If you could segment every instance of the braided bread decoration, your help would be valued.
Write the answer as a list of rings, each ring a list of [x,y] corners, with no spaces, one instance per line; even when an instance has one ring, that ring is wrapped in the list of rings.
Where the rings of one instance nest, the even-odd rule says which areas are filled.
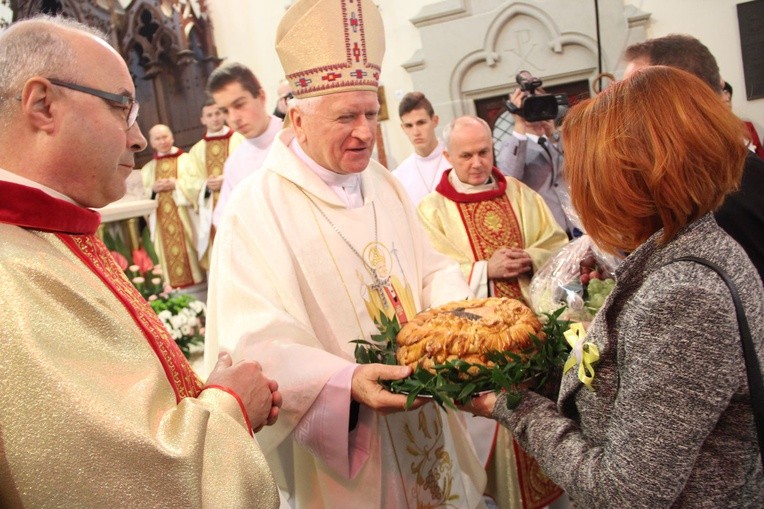
[[[484,355],[491,351],[510,351],[519,353],[531,345],[530,333],[541,340],[545,339],[541,324],[532,310],[516,299],[492,297],[488,298],[454,302],[419,313],[414,319],[403,326],[396,339],[398,347],[396,355],[398,364],[410,366],[415,369],[419,366],[434,373],[434,366],[450,360],[461,359],[473,364],[480,364],[490,367],[494,364]]]

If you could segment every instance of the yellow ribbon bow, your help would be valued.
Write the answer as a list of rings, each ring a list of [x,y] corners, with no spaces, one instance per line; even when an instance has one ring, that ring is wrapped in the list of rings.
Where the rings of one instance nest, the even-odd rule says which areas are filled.
[[[589,390],[593,390],[592,384],[595,374],[593,366],[599,361],[599,352],[597,346],[590,342],[585,342],[586,333],[582,323],[578,322],[572,324],[567,331],[564,332],[564,336],[572,349],[571,354],[565,364],[563,373],[567,373],[575,364],[579,364],[578,377],[581,381]]]

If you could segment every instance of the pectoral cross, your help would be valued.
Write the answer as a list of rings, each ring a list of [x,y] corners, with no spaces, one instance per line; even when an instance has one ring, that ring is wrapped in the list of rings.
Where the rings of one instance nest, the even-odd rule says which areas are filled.
[[[383,279],[380,279],[376,269],[370,268],[370,272],[372,276],[373,282],[371,286],[372,289],[377,292],[382,302],[385,302],[386,296],[384,289],[390,284],[390,280],[389,276]]]

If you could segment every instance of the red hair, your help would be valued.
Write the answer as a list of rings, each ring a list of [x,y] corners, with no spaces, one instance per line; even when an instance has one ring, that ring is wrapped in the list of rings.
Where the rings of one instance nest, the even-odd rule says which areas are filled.
[[[661,245],[667,243],[686,225],[720,206],[725,196],[738,187],[746,154],[740,122],[704,82],[692,74],[672,67],[650,66],[639,71],[628,79],[613,85],[600,95],[576,105],[568,112],[563,126],[565,137],[565,172],[571,188],[571,198],[589,235],[603,248],[609,251],[632,251],[662,227]]]

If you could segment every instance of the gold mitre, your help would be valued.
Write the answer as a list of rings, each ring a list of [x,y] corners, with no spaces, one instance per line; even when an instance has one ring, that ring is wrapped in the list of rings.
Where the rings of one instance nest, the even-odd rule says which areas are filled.
[[[370,0],[299,0],[286,12],[277,29],[276,49],[287,78],[291,82],[293,96],[300,98],[350,91],[377,91],[381,64],[385,48],[383,23],[377,6]]]

